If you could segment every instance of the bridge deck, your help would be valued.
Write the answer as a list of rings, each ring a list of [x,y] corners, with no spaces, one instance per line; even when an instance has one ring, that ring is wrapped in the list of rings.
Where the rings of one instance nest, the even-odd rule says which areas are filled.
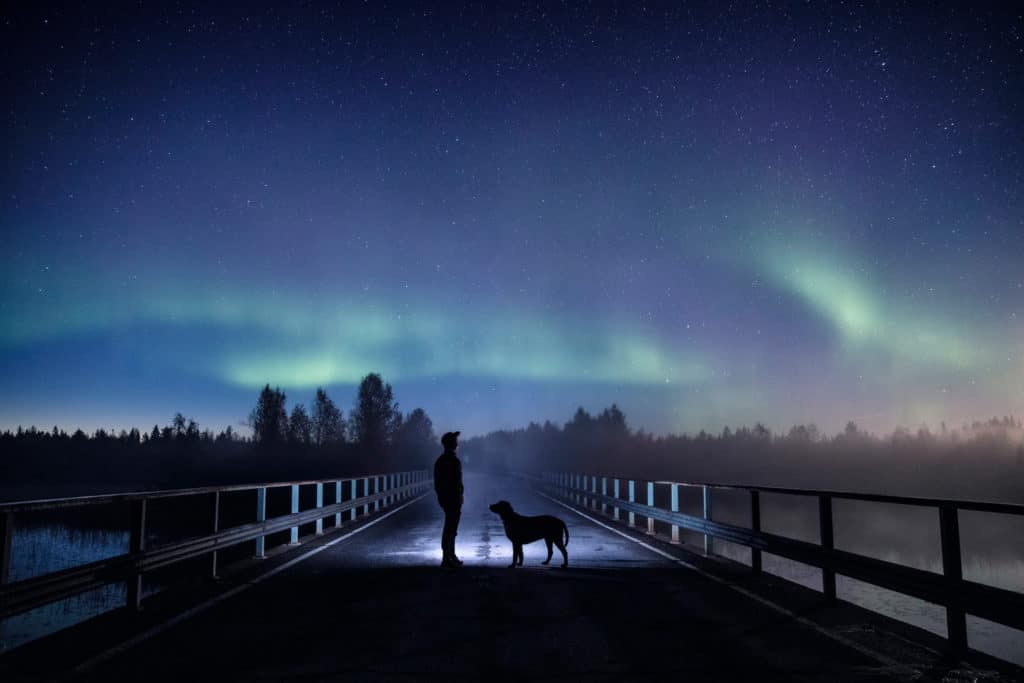
[[[660,680],[688,676],[693,680],[894,680],[901,672],[696,572],[692,572],[537,495],[513,480],[470,475],[457,549],[467,565],[455,571],[438,568],[441,513],[430,496],[221,603],[91,669],[86,677],[98,680],[268,680],[289,679],[375,681],[435,680]],[[503,497],[525,514],[558,514],[570,524],[570,569],[542,567],[543,543],[527,545],[524,569],[506,569],[512,553],[498,518],[486,506]]]

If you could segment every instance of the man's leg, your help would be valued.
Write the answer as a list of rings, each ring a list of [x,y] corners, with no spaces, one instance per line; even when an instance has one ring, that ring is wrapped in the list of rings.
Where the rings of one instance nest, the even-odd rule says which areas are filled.
[[[445,516],[442,534],[441,546],[442,548],[442,566],[452,564],[451,558],[453,554],[454,540],[452,525],[452,507],[442,507]]]
[[[451,524],[449,540],[450,557],[455,564],[461,565],[462,561],[457,556],[455,550],[455,541],[457,534],[457,530],[461,515],[461,506],[453,508],[451,512]]]

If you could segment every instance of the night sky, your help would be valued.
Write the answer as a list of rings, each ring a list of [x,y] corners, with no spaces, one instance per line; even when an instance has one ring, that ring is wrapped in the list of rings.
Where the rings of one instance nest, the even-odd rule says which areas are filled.
[[[215,430],[244,420],[265,382],[308,404],[321,384],[348,414],[359,378],[375,370],[394,386],[401,408],[424,407],[439,429],[478,433],[620,404],[633,426],[661,433],[762,421],[776,429],[808,421],[835,432],[849,419],[876,431],[1024,412],[1024,18],[992,5],[915,9],[904,3],[720,3],[692,6],[445,3],[441,6],[308,2],[227,11],[178,3],[5,10],[0,47],[4,87],[0,273],[0,425],[151,427],[180,411]]]

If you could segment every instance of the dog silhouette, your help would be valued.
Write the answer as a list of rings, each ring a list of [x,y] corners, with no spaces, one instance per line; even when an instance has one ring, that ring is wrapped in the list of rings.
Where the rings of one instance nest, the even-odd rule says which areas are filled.
[[[548,565],[553,555],[553,545],[559,549],[563,556],[562,568],[568,567],[568,556],[566,546],[570,537],[566,524],[558,518],[550,515],[524,516],[516,513],[507,501],[501,500],[489,506],[490,510],[501,517],[506,535],[513,544],[513,558],[510,567],[523,566],[523,545],[543,539],[547,547],[547,559],[541,564]]]

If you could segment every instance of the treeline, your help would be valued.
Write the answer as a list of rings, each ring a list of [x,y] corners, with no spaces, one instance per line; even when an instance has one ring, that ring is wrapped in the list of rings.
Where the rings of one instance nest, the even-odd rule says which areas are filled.
[[[144,431],[134,428],[117,432],[99,429],[88,435],[80,429],[69,434],[61,429],[20,428],[0,434],[0,500],[76,495],[119,490],[183,487],[229,483],[321,478],[428,467],[440,451],[430,418],[420,407],[403,415],[389,385],[373,372],[361,380],[351,412],[346,416],[322,387],[317,389],[309,410],[302,402],[288,408],[286,394],[278,388],[263,387],[249,416],[252,436],[241,435],[230,426],[216,433],[178,412],[169,424]]]
[[[829,436],[813,425],[798,425],[779,435],[761,424],[709,433],[656,436],[629,427],[625,414],[615,405],[594,416],[581,408],[564,425],[532,423],[524,429],[498,431],[464,441],[461,451],[476,466],[497,471],[526,471],[561,470],[631,478],[862,491],[903,495],[1001,500],[1024,503],[1024,430],[1020,421],[1009,416],[949,429],[943,424],[936,433],[923,426],[914,432],[901,428],[886,436],[871,435],[851,421],[841,433]]]

